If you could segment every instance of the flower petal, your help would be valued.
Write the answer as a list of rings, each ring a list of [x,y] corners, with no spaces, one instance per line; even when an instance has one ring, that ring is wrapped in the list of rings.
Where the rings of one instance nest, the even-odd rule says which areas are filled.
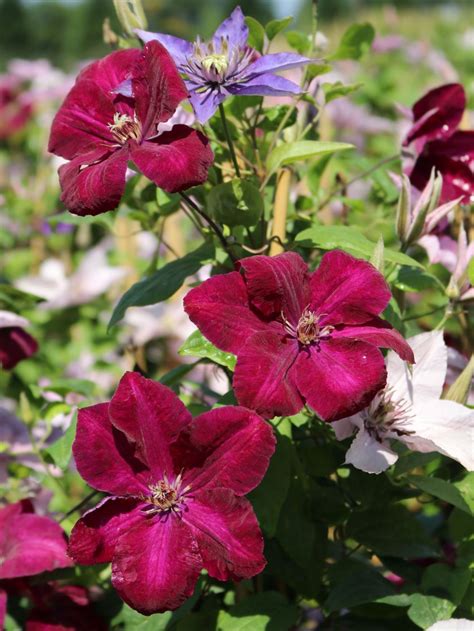
[[[245,74],[250,77],[257,75],[291,69],[311,62],[311,59],[308,58],[295,53],[287,52],[283,52],[279,53],[276,53],[264,55],[260,57],[247,68]]]
[[[266,331],[252,335],[240,349],[234,375],[233,385],[236,396],[240,404],[255,410],[264,417],[269,418],[276,416],[289,416],[298,413],[304,405],[304,401],[296,386],[293,366],[298,355],[298,343],[272,331]]]
[[[379,314],[387,305],[391,296],[389,288],[384,278],[370,263],[356,258],[342,251],[334,250],[324,255],[318,268],[311,276],[310,284],[311,288],[311,307],[324,317],[321,321],[335,325],[340,323],[349,324],[360,324]]]
[[[236,495],[244,495],[256,487],[261,481],[268,467],[269,461],[275,449],[275,440],[271,426],[255,413],[242,407],[230,406],[215,409],[200,415],[193,420],[176,445],[177,451],[182,461],[182,467],[186,467],[183,484],[191,486],[193,492],[204,487],[208,488],[219,487],[230,488]],[[174,458],[175,468],[181,469],[180,463]]]
[[[256,332],[266,330],[269,325],[259,318],[250,310],[246,286],[242,276],[238,271],[229,273],[213,276],[187,293],[184,299],[184,309],[193,323],[198,327],[205,337],[222,350],[237,354],[249,336]]]
[[[415,417],[411,424],[416,435],[407,437],[404,441],[414,450],[427,451],[423,446],[416,443],[418,437],[424,441],[429,441],[435,445],[438,451],[461,463],[469,471],[474,471],[474,411],[458,403],[447,400],[424,399],[415,403]]]
[[[135,443],[138,457],[149,466],[156,482],[163,478],[165,474],[169,475],[174,471],[170,451],[170,444],[191,421],[191,415],[173,391],[159,383],[143,377],[137,373],[127,372],[122,378],[114,395],[109,405],[109,415],[112,423],[115,427],[126,435],[129,440]]]
[[[60,167],[59,174],[62,193],[61,199],[70,212],[80,215],[95,215],[117,208],[125,189],[126,179],[125,180],[128,158],[128,148],[124,148],[96,161],[97,153],[81,156]]]
[[[474,160],[474,130],[460,130],[451,135],[447,141],[432,141],[429,146],[430,153],[443,155],[468,164]]]
[[[185,65],[187,61],[187,57],[193,54],[193,44],[183,39],[171,35],[160,33],[154,33],[139,29],[134,30],[138,36],[145,44],[154,41],[159,42],[169,53],[178,67]]]
[[[260,74],[244,81],[227,86],[230,93],[237,95],[285,96],[289,96],[302,93],[303,91],[297,84],[283,77],[268,73],[266,74]]]
[[[127,532],[142,520],[146,519],[139,507],[144,505],[141,499],[134,497],[107,497],[95,507],[84,514],[76,523],[71,533],[68,550],[69,555],[79,564],[87,564],[106,563],[112,560],[116,544],[123,532]]]
[[[419,190],[423,190],[428,182],[433,168],[443,176],[443,185],[440,199],[440,203],[445,203],[461,197],[464,203],[469,203],[474,196],[474,175],[467,163],[452,159],[438,153],[434,154],[428,153],[429,145],[426,145],[426,151],[418,157],[409,175],[409,179],[413,186]]]
[[[194,535],[183,519],[170,515],[167,519],[149,518],[141,521],[136,527],[124,532],[117,543],[112,564],[112,584],[126,603],[141,613],[146,615],[178,608],[185,600],[191,596],[202,566],[202,559]]]
[[[113,124],[115,111],[112,95],[107,94],[99,85],[88,78],[75,84],[57,113],[53,121],[49,140],[48,151],[67,159],[73,159],[100,146],[102,155],[113,149],[116,142],[111,133],[109,124]]]
[[[127,441],[124,435],[113,426],[109,417],[109,403],[104,403],[87,407],[79,410],[76,436],[73,445],[73,453],[77,468],[81,476],[89,485],[98,490],[118,495],[139,494],[147,490],[146,481],[149,472],[146,466],[134,456],[133,448]]]
[[[300,352],[295,367],[295,380],[300,393],[323,420],[332,421],[354,414],[367,406],[376,393],[384,387],[386,382],[386,374],[384,360],[380,351],[374,346],[365,342],[346,339],[329,339],[309,348],[308,352]]]
[[[302,257],[295,253],[288,252],[272,257],[259,255],[239,260],[239,266],[244,270],[244,276],[250,302],[264,317],[280,317],[282,313],[292,324],[296,325],[304,309],[308,306],[310,301],[308,268]]]
[[[378,347],[393,349],[403,360],[412,363],[416,362],[410,346],[397,330],[391,327],[389,323],[379,318],[374,318],[365,324],[358,326],[346,326],[340,330],[336,330],[331,334],[334,339],[350,338],[355,340],[364,341]]]
[[[88,65],[82,70],[77,79],[76,84],[82,83],[86,80],[90,80],[99,86],[105,94],[113,93],[116,87],[131,77],[135,66],[139,61],[142,55],[141,48],[131,48],[113,52],[106,56]]]
[[[0,330],[0,366],[5,370],[13,369],[18,363],[36,353],[38,349],[38,344],[35,339],[20,327],[2,327]]]
[[[261,572],[266,564],[263,554],[264,543],[258,522],[249,501],[245,498],[237,497],[228,489],[219,488],[197,492],[189,502],[189,510],[183,513],[183,520],[191,527],[198,544],[204,566],[212,577],[222,580],[249,578]]]
[[[240,7],[238,5],[228,18],[224,20],[216,30],[213,37],[213,43],[217,50],[221,51],[222,40],[227,41],[228,43],[228,48],[231,52],[233,48],[244,48],[247,43],[249,33],[249,29],[245,22],[245,18]]]
[[[226,94],[213,88],[207,89],[204,91],[197,91],[193,90],[193,84],[189,82],[187,84],[190,90],[190,95],[189,99],[197,119],[201,124],[205,124],[215,113],[219,106],[226,98]]]
[[[358,432],[349,449],[346,454],[345,464],[350,464],[363,471],[374,474],[378,474],[384,471],[397,461],[398,455],[389,447],[387,443],[378,441],[374,438],[362,427]]]
[[[335,433],[336,438],[340,441],[352,436],[357,429],[358,426],[353,423],[352,419],[357,415],[352,415],[354,416],[347,417],[331,423],[331,427],[332,427]]]
[[[163,133],[153,140],[135,144],[131,148],[131,158],[142,173],[158,186],[168,192],[174,192],[181,191],[196,185],[201,184],[207,180],[208,171],[214,157],[207,138],[203,134],[184,125],[176,125],[168,132]]]

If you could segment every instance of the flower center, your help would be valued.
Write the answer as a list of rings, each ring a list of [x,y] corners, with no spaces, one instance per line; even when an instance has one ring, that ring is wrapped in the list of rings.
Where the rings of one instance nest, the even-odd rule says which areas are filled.
[[[113,136],[123,145],[129,139],[141,140],[141,125],[135,115],[132,119],[129,115],[116,112],[114,115],[114,122],[107,124]]]
[[[296,327],[291,324],[282,313],[282,317],[285,329],[291,336],[297,338],[302,345],[307,346],[324,338],[329,336],[334,328],[333,326],[329,325],[321,327],[320,322],[322,315],[320,315],[306,307],[299,319]]]
[[[228,82],[236,83],[243,79],[247,67],[254,61],[255,51],[248,47],[241,48],[239,47],[229,48],[229,41],[227,37],[221,37],[219,41],[202,42],[199,37],[194,45],[192,54],[187,59],[181,69],[187,76],[189,81],[194,84],[203,92],[209,86],[216,88]]]
[[[179,513],[182,509],[185,503],[185,496],[189,491],[191,487],[189,485],[181,489],[182,483],[182,476],[180,473],[172,483],[166,475],[157,483],[149,485],[150,494],[142,498],[149,504],[143,511],[148,515],[160,514],[165,515],[172,513]]]
[[[224,74],[228,67],[228,62],[227,55],[223,54],[211,54],[206,56],[201,60],[201,64],[207,72],[215,71],[218,74]]]
[[[368,433],[379,442],[383,441],[384,437],[391,433],[397,436],[407,436],[415,433],[407,428],[413,417],[410,403],[403,399],[396,398],[392,388],[387,387],[377,394],[367,408],[361,412],[363,418],[364,426]]]

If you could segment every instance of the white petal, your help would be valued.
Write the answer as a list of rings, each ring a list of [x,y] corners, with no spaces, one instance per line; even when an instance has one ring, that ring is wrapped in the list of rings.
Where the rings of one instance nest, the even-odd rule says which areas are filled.
[[[435,624],[429,627],[426,631],[474,631],[474,621],[465,619],[450,619],[436,622]]]
[[[26,319],[14,313],[4,310],[0,310],[0,328],[15,327],[20,327],[24,328],[29,325],[29,321]]]
[[[341,441],[348,437],[352,435],[357,428],[351,421],[351,417],[347,417],[337,421],[332,422],[331,425],[334,430],[337,440]]]
[[[352,464],[357,468],[369,473],[374,473],[378,474],[382,472],[397,461],[398,455],[390,449],[387,443],[381,443],[374,439],[365,429],[361,429],[358,433],[346,455],[346,464]]]
[[[416,442],[416,437],[430,441],[436,446],[438,451],[458,461],[469,471],[474,471],[474,411],[456,402],[444,400],[424,401],[415,407],[415,417],[412,422],[413,429],[416,433],[415,437],[410,437],[410,442]]]

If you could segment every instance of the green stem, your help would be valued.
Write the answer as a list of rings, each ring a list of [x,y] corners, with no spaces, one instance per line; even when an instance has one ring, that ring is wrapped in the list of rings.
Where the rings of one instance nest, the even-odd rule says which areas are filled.
[[[219,110],[226,138],[231,156],[232,161],[234,165],[236,175],[239,179],[241,177],[240,170],[234,148],[233,143],[231,138],[223,105],[222,106],[222,102],[219,106]]]

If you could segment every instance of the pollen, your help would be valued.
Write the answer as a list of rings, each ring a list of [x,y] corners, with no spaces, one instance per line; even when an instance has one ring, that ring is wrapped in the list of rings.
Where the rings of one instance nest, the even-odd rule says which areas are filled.
[[[126,114],[121,114],[117,112],[114,115],[113,123],[109,123],[108,126],[113,136],[123,145],[128,139],[141,140],[141,126],[135,114],[133,118]]]
[[[298,321],[296,327],[294,326],[282,315],[283,322],[286,330],[291,336],[297,338],[302,345],[307,346],[315,342],[317,342],[322,338],[329,336],[334,327],[330,325],[328,325],[321,327],[320,322],[322,316],[311,310],[307,306],[304,310]]]
[[[224,74],[228,67],[228,60],[227,55],[223,54],[211,54],[206,56],[201,60],[201,64],[207,72],[213,71],[220,75]]]
[[[149,504],[143,511],[148,515],[160,514],[164,515],[172,513],[179,513],[183,507],[185,500],[185,496],[189,491],[191,487],[188,485],[182,489],[182,476],[180,473],[172,483],[165,474],[163,479],[149,486],[150,494],[142,498]]]

